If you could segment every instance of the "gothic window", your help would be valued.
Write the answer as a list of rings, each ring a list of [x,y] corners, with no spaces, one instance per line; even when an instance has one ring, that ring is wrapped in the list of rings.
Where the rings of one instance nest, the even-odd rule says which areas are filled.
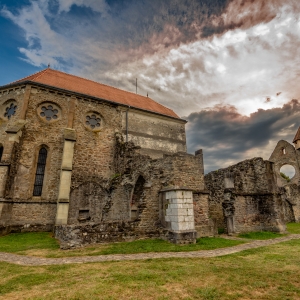
[[[3,146],[0,145],[0,161],[1,163],[3,152]]]
[[[58,109],[54,108],[53,105],[49,105],[51,104],[43,106],[41,108],[40,116],[44,118],[48,121],[55,120],[58,118]]]
[[[37,165],[36,172],[35,181],[34,185],[33,196],[41,196],[42,192],[44,176],[46,163],[47,155],[47,149],[43,147],[44,148],[41,148],[39,152]]]
[[[17,107],[18,106],[14,103],[12,103],[7,107],[6,107],[4,115],[5,118],[6,116],[9,120],[11,117],[11,116],[15,115]]]
[[[94,114],[92,114],[87,116],[86,117],[86,125],[92,129],[96,129],[100,127],[101,119],[98,115]]]

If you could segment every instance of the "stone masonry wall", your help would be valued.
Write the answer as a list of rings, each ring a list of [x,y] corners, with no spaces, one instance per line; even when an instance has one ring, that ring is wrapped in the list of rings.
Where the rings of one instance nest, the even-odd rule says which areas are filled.
[[[183,153],[179,153],[171,155],[166,155],[160,159],[152,160],[149,156],[141,155],[138,147],[131,142],[125,143],[122,136],[118,134],[116,136],[114,170],[115,174],[110,180],[101,182],[97,185],[94,183],[87,187],[82,185],[74,188],[74,200],[73,197],[71,203],[77,203],[72,209],[74,212],[82,210],[82,220],[77,220],[77,225],[58,226],[56,230],[56,236],[70,244],[73,239],[82,241],[84,239],[84,231],[94,227],[92,236],[98,236],[91,240],[99,242],[110,239],[107,229],[103,230],[104,235],[100,231],[101,226],[113,222],[116,228],[121,228],[123,233],[117,232],[119,229],[115,229],[114,234],[119,239],[127,236],[144,237],[154,236],[159,237],[165,232],[160,220],[160,214],[159,199],[160,191],[164,188],[175,186],[182,186],[199,192],[198,202],[202,202],[201,193],[200,189],[204,187],[202,160],[199,157]],[[203,204],[198,203],[202,210],[198,217],[203,226],[207,218],[207,198],[203,197]],[[139,192],[139,198],[135,199],[134,195],[135,191],[135,186],[142,176],[144,184],[142,192]],[[97,204],[98,218],[92,213],[88,216],[84,217],[84,209],[86,212],[92,203]],[[131,211],[133,198],[135,201],[134,206],[138,208],[135,214],[135,220],[131,220]],[[90,196],[88,203],[82,203],[82,195]],[[93,200],[96,194],[101,195],[97,200]],[[63,238],[62,232],[67,233],[67,237]],[[124,222],[132,225],[123,227]],[[94,188],[100,192],[92,192]],[[100,236],[104,236],[106,238],[101,240]],[[72,222],[76,222],[75,218]]]
[[[285,165],[290,165],[294,167],[295,171],[295,176],[290,180],[289,184],[299,184],[300,176],[300,152],[299,150],[295,150],[294,146],[287,142],[287,141],[282,140],[277,143],[277,144],[274,150],[271,155],[269,160],[273,162],[274,164],[274,170],[276,177],[278,187],[279,186],[283,186],[287,184],[288,184],[288,183],[280,174],[280,168]]]
[[[281,199],[278,192],[271,162],[265,161],[261,158],[253,158],[255,159],[246,160],[230,167],[209,173],[205,177],[206,186],[210,193],[209,198],[209,213],[211,218],[215,221],[218,228],[226,230],[226,222],[222,205],[224,201],[224,189],[230,187],[235,199],[234,204],[235,209],[234,216],[234,226],[236,231],[241,232],[263,230],[277,230],[277,223],[283,221],[281,217],[281,209],[277,202]]]
[[[5,198],[1,200],[12,206],[10,218],[5,217],[7,226],[17,223],[26,223],[47,222],[53,225],[55,220],[55,213],[58,194],[64,138],[63,133],[65,128],[71,125],[75,128],[78,142],[75,144],[74,167],[72,181],[73,186],[84,184],[92,179],[99,181],[109,179],[114,172],[113,165],[114,133],[121,130],[121,113],[117,107],[98,102],[72,98],[71,95],[37,87],[31,87],[24,125],[18,134],[18,141],[8,143],[9,134],[5,132],[7,128],[17,126],[24,101],[25,87],[21,89],[16,89],[8,93],[5,91],[0,94],[0,114],[1,112],[1,103],[5,107],[12,102],[17,104],[16,114],[9,120],[5,120],[4,115],[0,115],[0,143],[5,146],[2,161],[10,164],[6,187]],[[42,197],[32,197],[38,153],[42,146],[47,148],[47,158]],[[89,130],[85,125],[86,115],[95,112],[101,114],[101,129],[96,131]],[[57,118],[50,121],[41,116],[41,107],[51,105],[57,110]],[[30,214],[26,213],[32,209],[35,212],[30,221]],[[72,103],[75,103],[75,114],[72,113]],[[43,208],[39,210],[40,206],[32,203],[44,204]],[[14,202],[23,203],[16,206]]]
[[[185,121],[178,119],[173,119],[144,112],[143,112],[130,108],[128,111],[128,140],[141,147],[140,152],[141,154],[148,155],[153,158],[162,158],[164,154],[170,154],[180,152],[186,152]],[[124,110],[123,115],[123,120],[122,124],[123,128],[124,140],[126,135],[126,113]]]

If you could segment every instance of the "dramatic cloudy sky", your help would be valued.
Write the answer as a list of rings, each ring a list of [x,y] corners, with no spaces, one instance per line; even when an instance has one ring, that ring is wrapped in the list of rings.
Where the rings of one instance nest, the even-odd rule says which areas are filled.
[[[268,159],[278,140],[283,139],[291,141],[300,123],[300,84],[298,84],[300,71],[300,0],[294,0],[17,0],[0,0],[0,86],[45,68],[50,63],[53,68],[98,81],[131,91],[135,91],[135,78],[138,78],[138,92],[144,95],[148,93],[151,98],[173,109],[179,115],[189,121],[187,125],[187,135],[188,149],[191,153],[200,148],[204,150],[206,172],[228,166],[241,160],[257,156]]]

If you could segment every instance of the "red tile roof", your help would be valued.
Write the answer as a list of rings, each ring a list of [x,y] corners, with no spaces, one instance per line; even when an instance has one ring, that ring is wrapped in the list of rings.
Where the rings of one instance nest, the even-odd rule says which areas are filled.
[[[298,140],[300,140],[300,127],[299,127],[297,132],[293,140],[293,144],[294,143]]]
[[[147,97],[137,94],[129,92],[99,83],[86,79],[59,71],[48,68],[39,72],[14,82],[12,84],[30,81],[66,90],[71,91],[90,96],[103,99],[141,109],[176,118],[179,118],[175,112],[168,108]]]

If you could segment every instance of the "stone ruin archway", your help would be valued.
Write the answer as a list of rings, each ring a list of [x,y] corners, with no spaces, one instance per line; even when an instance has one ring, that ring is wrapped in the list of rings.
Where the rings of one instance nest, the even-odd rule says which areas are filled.
[[[137,220],[142,210],[142,206],[144,193],[144,186],[146,181],[142,175],[140,175],[137,180],[132,193],[130,204],[130,217],[131,221],[133,221]]]

